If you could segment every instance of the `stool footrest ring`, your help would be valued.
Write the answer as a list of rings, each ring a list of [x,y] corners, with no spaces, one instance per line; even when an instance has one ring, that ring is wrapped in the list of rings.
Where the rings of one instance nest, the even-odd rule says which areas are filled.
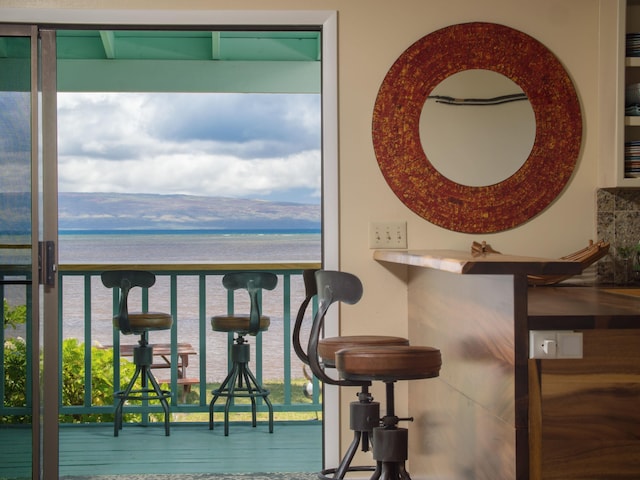
[[[171,391],[167,390],[161,390],[161,394],[158,394],[154,389],[150,388],[151,389],[145,389],[133,390],[128,393],[121,391],[115,392],[113,396],[118,399],[122,400],[145,401],[167,399],[171,399]]]
[[[317,476],[319,480],[339,480],[335,475],[338,469],[339,468],[331,468],[329,469],[325,469],[319,472]],[[352,472],[374,472],[376,468],[375,466],[350,466],[345,473]]]

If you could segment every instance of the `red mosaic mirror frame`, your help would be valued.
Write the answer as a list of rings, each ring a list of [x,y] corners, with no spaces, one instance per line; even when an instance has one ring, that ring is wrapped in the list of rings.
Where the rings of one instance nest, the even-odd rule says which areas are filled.
[[[446,27],[425,36],[409,47],[395,62],[384,79],[375,102],[372,127],[374,150],[382,173],[396,196],[412,211],[434,224],[453,231],[469,233],[491,233],[505,230],[521,225],[549,206],[564,188],[573,173],[580,151],[582,139],[582,119],[580,105],[573,83],[557,58],[541,43],[520,31],[499,24],[475,22]],[[496,184],[476,187],[458,184],[439,173],[425,155],[420,139],[419,125],[421,112],[427,98],[435,87],[451,74],[470,69],[486,69],[502,74],[520,86],[529,99],[535,115],[536,135],[530,155],[519,170],[508,178]]]

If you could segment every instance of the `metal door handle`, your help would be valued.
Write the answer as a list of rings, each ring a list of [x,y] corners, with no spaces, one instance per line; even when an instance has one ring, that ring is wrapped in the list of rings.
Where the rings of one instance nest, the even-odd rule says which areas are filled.
[[[39,263],[38,267],[39,271],[39,283],[48,286],[55,286],[55,273],[57,267],[55,261],[55,241],[45,241],[43,242],[39,242],[39,246],[38,259]]]

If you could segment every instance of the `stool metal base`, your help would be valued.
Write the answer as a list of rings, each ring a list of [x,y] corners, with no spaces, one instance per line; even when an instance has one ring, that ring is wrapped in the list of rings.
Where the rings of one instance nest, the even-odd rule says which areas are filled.
[[[233,397],[240,398],[249,398],[251,402],[252,420],[252,426],[256,428],[257,422],[257,415],[256,398],[261,396],[267,405],[269,413],[269,433],[273,433],[273,408],[269,397],[270,391],[258,384],[257,380],[249,368],[248,364],[250,355],[249,350],[250,346],[242,341],[241,336],[232,347],[231,357],[232,359],[232,368],[227,376],[218,389],[212,390],[213,396],[209,408],[209,429],[213,431],[214,425],[214,406],[219,397],[226,397],[224,416],[224,435],[229,436],[229,412]]]
[[[159,400],[163,408],[164,414],[165,435],[170,436],[169,416],[170,412],[168,400],[172,397],[170,390],[162,390],[152,373],[150,368],[153,356],[153,349],[151,345],[146,344],[146,339],[142,339],[139,346],[134,347],[134,361],[136,365],[136,370],[131,380],[125,389],[114,393],[114,398],[118,400],[115,411],[114,426],[114,436],[117,437],[123,426],[123,409],[124,405],[127,400],[134,400],[146,402],[152,400]],[[142,387],[139,389],[133,389],[139,376],[141,379]]]
[[[354,431],[354,436],[352,441],[341,461],[338,467],[326,469],[319,472],[318,477],[321,480],[343,480],[348,472],[375,472],[375,466],[352,466],[351,463],[359,446],[363,452],[369,451],[373,430],[380,425],[380,406],[379,402],[373,401],[373,398],[368,391],[368,387],[363,387],[362,391],[358,395],[359,401],[350,403],[350,429]]]
[[[373,436],[373,456],[376,461],[376,469],[370,480],[410,480],[411,478],[405,467],[405,463],[408,457],[408,430],[404,428],[394,427],[381,427],[374,429]]]

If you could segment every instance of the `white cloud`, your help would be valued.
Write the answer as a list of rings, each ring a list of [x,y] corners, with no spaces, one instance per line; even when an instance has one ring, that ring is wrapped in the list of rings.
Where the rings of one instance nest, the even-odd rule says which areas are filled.
[[[310,203],[319,201],[321,161],[320,154],[320,108],[318,95],[130,94],[59,94],[59,190],[70,192],[110,192],[183,194],[261,198]]]

